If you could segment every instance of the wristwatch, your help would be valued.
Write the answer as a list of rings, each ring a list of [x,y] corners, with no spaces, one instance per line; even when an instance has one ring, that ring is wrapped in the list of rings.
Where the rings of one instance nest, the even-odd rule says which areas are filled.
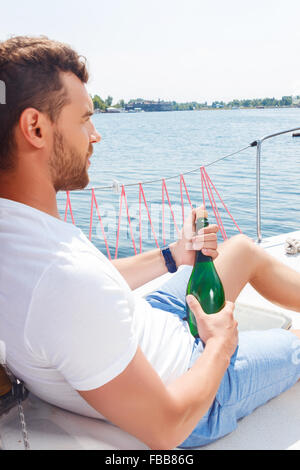
[[[167,268],[170,273],[173,273],[177,271],[177,267],[173,257],[170,250],[169,246],[164,246],[161,250],[161,252],[164,257],[165,263]]]

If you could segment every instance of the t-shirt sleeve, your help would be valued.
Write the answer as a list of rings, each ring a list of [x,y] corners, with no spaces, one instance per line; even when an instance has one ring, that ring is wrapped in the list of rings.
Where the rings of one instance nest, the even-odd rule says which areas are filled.
[[[114,279],[104,272],[102,263],[93,254],[86,254],[75,261],[62,263],[53,263],[44,274],[36,288],[33,296],[25,330],[25,337],[32,354],[36,354],[45,362],[45,366],[57,369],[71,386],[78,390],[89,390],[100,387],[121,373],[131,361],[137,349],[137,339],[132,327],[133,307],[129,299],[130,291],[128,292]]]

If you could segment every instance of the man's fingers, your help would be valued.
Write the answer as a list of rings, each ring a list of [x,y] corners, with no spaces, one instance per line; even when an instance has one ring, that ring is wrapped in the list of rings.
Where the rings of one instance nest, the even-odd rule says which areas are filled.
[[[225,315],[226,315],[233,320],[234,318],[234,312],[235,304],[233,302],[229,301],[225,301],[225,305],[222,310]]]
[[[228,310],[227,311],[232,313],[233,314],[235,306],[235,303],[234,303],[230,301],[226,300],[225,303],[224,309]]]
[[[207,256],[212,257],[210,258],[216,259],[219,253],[218,252],[216,249],[202,249],[202,253]]]
[[[202,248],[209,249],[214,249],[216,250],[218,245],[216,240],[204,240],[200,238],[195,238],[193,239],[192,240],[192,245],[195,250],[201,250]]]
[[[193,241],[209,241],[213,241],[217,242],[217,234],[215,233],[210,233],[206,234],[202,233],[197,235],[196,234],[193,238]]]
[[[226,307],[231,310],[233,311],[235,306],[235,305],[232,301],[226,300],[225,303],[225,307]]]
[[[217,250],[217,244],[214,242],[193,242],[192,245],[193,249],[198,251],[201,250],[205,249],[206,250]]]
[[[220,230],[219,229],[218,225],[214,224],[211,224],[207,226],[202,228],[198,231],[198,234],[203,234],[216,233]]]

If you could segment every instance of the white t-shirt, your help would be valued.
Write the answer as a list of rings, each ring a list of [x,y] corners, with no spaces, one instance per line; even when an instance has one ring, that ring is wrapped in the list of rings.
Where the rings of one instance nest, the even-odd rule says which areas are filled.
[[[125,280],[113,265],[86,237],[79,228],[29,206],[6,199],[0,198],[0,339],[6,343],[7,363],[15,374],[24,381],[28,389],[42,399],[60,407],[88,416],[102,417],[83,400],[76,390],[89,390],[97,388],[110,381],[124,370],[133,358],[139,345],[150,362],[165,383],[172,381],[188,369],[194,341],[186,323],[173,314],[151,307],[145,300],[134,295]]]

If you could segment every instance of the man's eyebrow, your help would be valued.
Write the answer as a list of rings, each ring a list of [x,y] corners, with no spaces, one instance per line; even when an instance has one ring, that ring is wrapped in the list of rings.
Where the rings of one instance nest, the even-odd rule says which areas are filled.
[[[85,112],[82,117],[83,118],[92,116],[94,113],[93,111],[89,110]]]

